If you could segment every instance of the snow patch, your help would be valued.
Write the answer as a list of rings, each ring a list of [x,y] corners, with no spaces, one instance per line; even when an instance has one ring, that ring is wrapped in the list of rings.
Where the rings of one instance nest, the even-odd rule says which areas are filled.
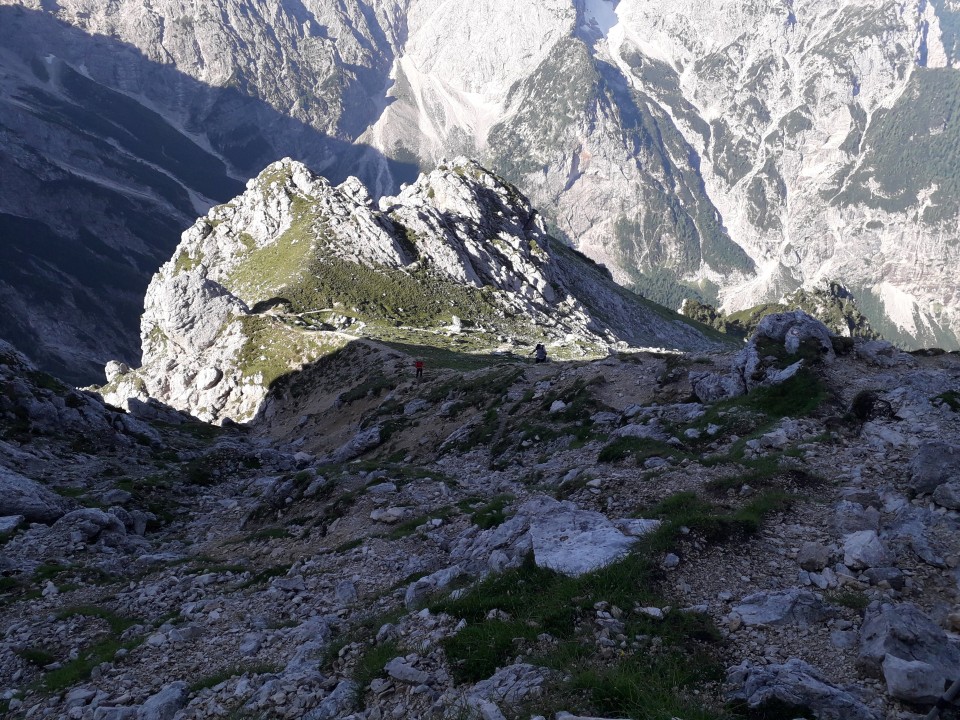
[[[609,36],[611,30],[619,24],[619,20],[616,10],[619,0],[584,0],[584,16],[587,25],[587,29],[592,29],[597,30],[605,37]]]

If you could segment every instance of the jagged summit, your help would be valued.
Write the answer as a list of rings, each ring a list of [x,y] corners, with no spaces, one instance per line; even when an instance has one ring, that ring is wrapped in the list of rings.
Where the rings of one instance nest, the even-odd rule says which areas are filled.
[[[206,420],[248,419],[255,414],[272,381],[359,337],[469,351],[529,352],[535,342],[547,343],[556,357],[604,356],[612,345],[701,351],[718,345],[702,328],[617,286],[605,270],[549,235],[539,214],[516,188],[472,161],[458,157],[375,206],[364,186],[353,177],[336,187],[290,158],[271,164],[233,201],[214,208],[183,234],[181,244],[149,285],[141,325],[143,368],[137,373],[115,377],[105,390],[110,401],[124,406],[130,398],[153,397]]]

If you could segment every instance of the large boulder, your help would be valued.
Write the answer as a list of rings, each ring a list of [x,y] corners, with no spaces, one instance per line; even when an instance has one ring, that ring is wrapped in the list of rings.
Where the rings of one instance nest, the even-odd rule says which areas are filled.
[[[913,604],[905,603],[896,605],[887,603],[868,609],[861,630],[861,642],[858,661],[864,671],[877,678],[884,676],[883,664],[889,655],[904,661],[925,663],[943,678],[953,680],[960,676],[960,650],[946,635],[942,629]]]
[[[352,707],[358,694],[361,690],[353,680],[342,680],[317,708],[305,714],[302,720],[332,720],[339,717],[343,717],[344,712]]]
[[[360,431],[350,440],[334,452],[329,458],[329,462],[334,463],[343,463],[358,457],[363,454],[377,447],[383,442],[382,437],[382,431],[380,425],[376,425]]]
[[[811,341],[817,345],[824,359],[829,362],[836,359],[831,332],[824,324],[801,310],[769,315],[760,320],[751,343],[756,344],[763,338],[783,345],[786,351],[792,355],[798,354],[801,344]]]
[[[693,393],[701,402],[709,403],[746,394],[746,386],[741,376],[733,374],[721,375],[716,373],[690,372],[689,377]]]
[[[844,564],[851,569],[860,570],[872,567],[885,567],[890,565],[892,561],[892,556],[880,539],[877,533],[873,530],[862,530],[845,536],[843,540]]]
[[[933,499],[940,506],[955,510],[960,510],[960,479],[941,484],[934,492]]]
[[[521,704],[530,702],[542,696],[544,688],[550,680],[557,677],[556,671],[525,663],[519,663],[498,669],[492,677],[475,684],[469,691],[468,702],[472,705],[476,705],[478,700],[507,705],[514,707]]]
[[[0,465],[0,516],[22,515],[30,522],[52,523],[65,514],[70,507],[65,499],[33,480]]]
[[[939,486],[952,480],[960,478],[960,447],[939,441],[930,441],[920,445],[910,465],[911,473],[910,484],[915,493],[934,493]]]
[[[122,545],[127,540],[126,526],[117,513],[109,513],[96,508],[82,508],[65,514],[54,524],[53,529],[70,535],[89,544],[100,543],[104,545],[114,547]]]
[[[805,626],[825,619],[831,615],[830,608],[821,601],[813,592],[796,588],[792,588],[783,591],[773,592],[758,592],[745,597],[733,609],[746,625],[781,625],[794,624]]]
[[[570,576],[577,576],[598,569],[619,559],[637,542],[638,526],[628,527],[629,533],[623,532],[603,514],[580,509],[571,501],[560,502],[550,497],[540,496],[529,500],[518,508],[515,516],[499,526],[485,531],[468,530],[451,549],[450,558],[459,564],[469,574],[480,574],[518,566],[532,549],[536,564]]]
[[[784,369],[770,364],[766,359],[767,349],[771,344],[781,346],[788,355],[798,355],[801,345],[811,343],[816,344],[823,362],[832,362],[836,357],[829,329],[823,324],[801,310],[769,315],[762,319],[746,347],[734,356],[729,373],[723,375],[699,372],[690,374],[691,385],[695,396],[702,402],[711,402],[744,394],[757,387],[781,384],[795,375],[805,362],[801,359]]]
[[[935,703],[943,694],[947,678],[942,669],[925,662],[904,660],[888,653],[882,664],[882,670],[888,694],[895,698],[913,703],[930,704]]]
[[[853,694],[824,680],[812,666],[798,659],[792,659],[781,665],[755,666],[747,662],[728,670],[728,684],[736,689],[730,693],[730,699],[745,703],[750,710],[762,710],[769,706],[779,706],[781,710],[794,709],[799,713],[809,708],[819,720],[880,720],[878,716]]]
[[[569,502],[559,502],[547,497],[525,503],[524,508],[531,514],[530,531],[535,560],[537,565],[574,577],[593,571],[611,563],[624,556],[637,541],[636,537],[627,536],[619,530],[601,513],[583,510]]]
[[[137,714],[137,720],[171,720],[186,704],[189,694],[187,683],[183,682],[175,682],[165,686],[162,690],[148,698],[140,708]]]

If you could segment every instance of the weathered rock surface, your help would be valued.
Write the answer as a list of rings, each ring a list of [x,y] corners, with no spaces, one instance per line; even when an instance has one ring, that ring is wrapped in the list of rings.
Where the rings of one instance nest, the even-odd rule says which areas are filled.
[[[271,408],[263,404],[274,381],[342,348],[350,338],[337,329],[336,318],[349,292],[381,292],[376,307],[361,295],[349,301],[358,315],[395,325],[407,319],[411,295],[422,296],[418,330],[429,338],[448,327],[450,305],[457,316],[469,321],[479,341],[496,348],[504,336],[550,341],[555,352],[603,352],[613,344],[706,350],[718,346],[688,322],[656,312],[617,286],[604,271],[547,234],[544,220],[515,188],[470,160],[458,158],[374,206],[356,178],[335,186],[289,158],[268,166],[232,203],[215,207],[185,233],[173,259],[165,264],[148,289],[141,324],[143,367],[128,373],[114,373],[102,392],[109,403],[129,409],[151,398],[207,421],[246,421]],[[351,319],[343,329],[377,338],[377,324]],[[332,460],[343,463],[353,450],[346,446]],[[348,287],[342,286],[344,272],[352,277]],[[331,322],[307,324],[304,317]],[[303,276],[308,267],[316,278]]]
[[[949,443],[933,441],[921,444],[911,462],[911,485],[915,492],[922,493],[934,493],[942,484],[956,479],[960,474],[960,447]]]
[[[165,687],[159,692],[149,697],[137,712],[137,720],[172,720],[178,711],[186,705],[188,695],[186,682],[176,682]]]
[[[950,680],[941,668],[925,662],[905,660],[889,653],[884,659],[881,667],[888,693],[893,697],[913,703],[924,704],[933,704],[942,696]]]
[[[760,592],[745,597],[733,608],[745,625],[774,625],[793,624],[804,626],[821,621],[830,615],[830,609],[811,591],[794,588],[780,592]]]
[[[877,533],[872,530],[864,530],[847,535],[843,539],[844,565],[853,569],[858,570],[874,567],[884,567],[890,564],[892,558],[890,553],[881,541]]]
[[[732,698],[743,700],[749,708],[761,709],[769,703],[775,702],[798,711],[809,707],[822,720],[879,720],[879,716],[853,694],[824,680],[813,666],[799,660],[791,660],[783,664],[763,667],[746,664],[730,669],[727,681],[740,689],[733,693]]]
[[[529,532],[535,560],[538,566],[548,568],[566,575],[577,576],[600,568],[622,557],[636,541],[635,537],[624,535],[602,514],[578,509],[572,502],[558,502],[546,498],[529,502],[520,510],[531,515]]]
[[[884,659],[891,656],[902,661],[926,663],[942,677],[954,680],[960,670],[960,650],[931,619],[915,606],[909,603],[893,604],[885,603],[867,611],[861,630],[861,642],[859,652],[859,660],[864,669],[878,677],[883,672]]]
[[[20,515],[33,522],[52,522],[66,513],[69,506],[65,499],[38,483],[16,472],[0,466],[0,516]]]
[[[831,340],[831,334],[824,324],[800,310],[790,312],[770,314],[762,319],[746,347],[733,357],[729,373],[724,374],[696,371],[690,373],[690,380],[694,394],[702,402],[714,402],[718,400],[740,396],[757,387],[781,384],[795,375],[803,366],[804,361],[800,360],[784,368],[770,364],[765,352],[769,344],[780,346],[788,356],[797,356],[802,343],[812,343],[818,350],[818,359],[827,363],[832,362],[836,356]]]
[[[0,368],[0,467],[44,480],[78,507],[50,525],[25,523],[3,540],[0,621],[0,700],[11,717],[131,718],[173,682],[195,687],[173,719],[243,715],[284,718],[425,717],[452,709],[494,719],[537,710],[569,684],[562,661],[557,673],[529,664],[539,656],[567,657],[574,643],[581,667],[604,672],[710,644],[722,664],[735,667],[725,685],[695,682],[675,692],[696,710],[721,707],[728,691],[761,715],[773,700],[826,717],[894,718],[909,703],[927,703],[960,660],[952,635],[960,625],[955,572],[960,517],[910,488],[909,464],[921,442],[951,442],[960,417],[940,396],[960,374],[956,355],[917,355],[912,366],[877,367],[851,353],[810,367],[832,400],[800,417],[767,417],[754,402],[690,403],[686,368],[728,369],[730,356],[629,353],[594,361],[531,363],[482,355],[459,358],[480,369],[465,372],[436,365],[418,382],[407,355],[370,345],[351,348],[272,397],[267,410],[246,428],[146,422],[152,438],[130,435],[121,415],[84,394],[76,398],[38,374]],[[47,648],[58,664],[103,642],[122,649],[56,696],[36,691],[50,671],[24,658],[26,648]],[[874,422],[888,437],[832,416],[864,388],[895,405],[897,414]],[[89,408],[89,437],[51,432],[58,400]],[[384,441],[347,462],[330,464],[330,456],[361,431],[380,425]],[[654,531],[653,555],[592,577],[600,548],[606,562],[644,545]],[[883,565],[855,561],[849,536],[858,534],[888,551]],[[663,444],[621,442],[614,432],[631,424],[659,426]],[[576,717],[640,715],[630,706],[599,712],[586,696],[564,705]],[[36,401],[52,419],[28,432],[18,418]],[[600,454],[613,442],[642,454],[599,463]],[[476,641],[494,649],[490,665],[471,650]],[[571,578],[540,570],[560,559]],[[900,620],[875,620],[888,605]],[[565,410],[547,412],[558,398]]]

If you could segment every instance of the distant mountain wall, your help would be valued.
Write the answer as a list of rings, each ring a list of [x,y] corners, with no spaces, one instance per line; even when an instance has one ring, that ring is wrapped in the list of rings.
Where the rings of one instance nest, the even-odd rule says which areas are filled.
[[[877,330],[906,344],[960,347],[958,180],[960,6],[953,0],[817,0],[677,0],[667,12],[654,0],[494,0],[466,5],[450,0],[214,1],[195,8],[180,1],[0,0],[0,215],[4,238],[0,294],[11,311],[0,322],[0,332],[55,369],[86,375],[105,357],[133,355],[135,300],[193,215],[230,196],[266,163],[287,155],[338,182],[354,173],[379,197],[456,154],[470,154],[518,184],[547,215],[552,230],[610,268],[618,280],[671,307],[692,296],[735,310],[828,281],[840,283],[857,298]]]

